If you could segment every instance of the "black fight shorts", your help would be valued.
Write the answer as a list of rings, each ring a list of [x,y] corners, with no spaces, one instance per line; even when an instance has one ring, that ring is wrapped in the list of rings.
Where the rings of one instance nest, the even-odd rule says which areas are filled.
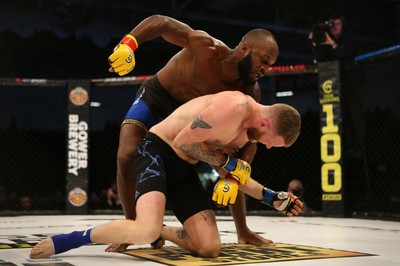
[[[209,198],[206,194],[199,179],[194,165],[190,164],[178,157],[172,148],[155,134],[149,132],[144,139],[138,146],[133,162],[135,167],[136,185],[135,199],[136,201],[144,194],[151,191],[158,191],[164,193],[168,204],[178,219],[182,224],[190,217],[195,214],[204,210],[212,209],[212,204]]]

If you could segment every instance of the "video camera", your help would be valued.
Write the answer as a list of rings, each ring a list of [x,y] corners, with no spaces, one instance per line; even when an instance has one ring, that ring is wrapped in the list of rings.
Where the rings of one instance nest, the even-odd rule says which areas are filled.
[[[327,20],[327,21],[313,25],[312,36],[312,42],[314,42],[318,44],[322,43],[326,41],[326,33],[330,34],[329,33],[330,27],[332,27],[334,24],[333,20]]]

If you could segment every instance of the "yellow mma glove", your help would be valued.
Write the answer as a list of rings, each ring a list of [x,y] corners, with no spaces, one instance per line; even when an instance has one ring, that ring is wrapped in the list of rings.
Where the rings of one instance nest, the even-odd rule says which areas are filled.
[[[134,51],[137,49],[138,45],[137,41],[135,37],[129,34],[127,34],[114,49],[114,52],[109,56],[108,60],[110,65],[113,69],[118,75],[122,76],[127,74],[133,70],[135,66],[135,62]]]
[[[251,165],[247,162],[243,160],[235,158],[229,155],[227,155],[227,159],[225,163],[222,167],[223,168],[227,171],[235,178],[239,181],[241,185],[242,185],[246,184],[251,174]]]
[[[217,182],[214,187],[212,199],[217,205],[219,207],[225,207],[229,204],[233,204],[235,203],[238,192],[239,186],[240,183],[233,177],[228,173],[225,178],[220,178]]]

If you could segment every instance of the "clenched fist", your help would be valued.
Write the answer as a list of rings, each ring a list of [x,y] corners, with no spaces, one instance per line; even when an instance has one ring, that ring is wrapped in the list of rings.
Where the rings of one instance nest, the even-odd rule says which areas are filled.
[[[217,205],[219,207],[225,207],[229,204],[233,204],[235,203],[238,192],[239,186],[237,182],[228,178],[220,178],[215,185],[214,188],[212,199]]]
[[[114,52],[109,56],[108,60],[110,65],[114,72],[118,73],[121,76],[126,75],[134,69],[135,65],[135,60],[134,51],[137,49],[138,45],[136,38],[129,34],[127,34],[114,49]]]

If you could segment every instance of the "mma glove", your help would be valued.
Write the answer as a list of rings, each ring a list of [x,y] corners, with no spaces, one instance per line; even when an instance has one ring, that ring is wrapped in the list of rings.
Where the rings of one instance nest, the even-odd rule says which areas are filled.
[[[121,76],[126,75],[134,69],[135,65],[135,60],[134,51],[137,49],[138,45],[137,41],[135,37],[129,34],[127,34],[114,49],[114,52],[110,55],[108,59],[109,63],[113,70]]]
[[[220,178],[217,182],[214,187],[212,199],[217,205],[219,207],[225,207],[229,204],[233,204],[235,203],[239,188],[239,181],[228,173],[225,178]]]
[[[233,178],[236,178],[238,182],[242,185],[246,184],[250,177],[251,173],[251,167],[249,163],[243,160],[235,158],[229,155],[227,155],[227,159],[225,163],[222,167],[223,168],[231,174]]]
[[[279,191],[281,192],[276,192],[270,189],[268,189],[264,187],[263,192],[263,198],[261,201],[261,203],[265,204],[271,207],[272,207],[280,212],[285,215],[287,215],[296,204],[295,203],[297,199],[297,197],[292,198],[288,196],[288,192]],[[283,201],[278,208],[273,205],[274,201]]]

